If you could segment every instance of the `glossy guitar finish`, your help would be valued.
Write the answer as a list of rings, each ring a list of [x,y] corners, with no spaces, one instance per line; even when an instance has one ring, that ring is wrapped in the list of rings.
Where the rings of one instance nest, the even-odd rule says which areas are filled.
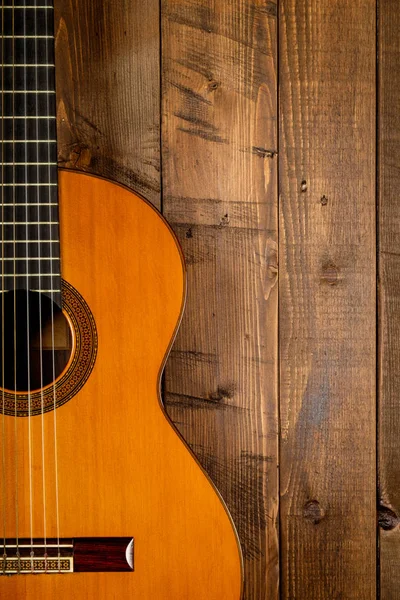
[[[45,435],[46,536],[56,537],[54,438],[54,417],[56,413],[60,534],[62,538],[134,536],[135,542],[134,573],[85,573],[0,576],[0,600],[32,599],[105,600],[239,600],[241,593],[241,557],[236,535],[229,516],[217,493],[166,417],[160,405],[159,392],[161,370],[181,315],[185,292],[185,276],[181,253],[169,227],[151,206],[124,188],[96,177],[61,171],[59,181],[62,267],[62,277],[82,295],[93,315],[97,331],[97,355],[93,370],[81,390],[58,409],[31,418],[32,504],[29,495],[29,418],[0,417],[0,428],[3,420],[6,457],[6,536],[15,539],[17,502],[19,536],[42,538],[44,529],[42,446],[42,425]],[[15,472],[18,476],[18,501],[15,496]],[[31,504],[33,515],[33,533],[29,525]]]

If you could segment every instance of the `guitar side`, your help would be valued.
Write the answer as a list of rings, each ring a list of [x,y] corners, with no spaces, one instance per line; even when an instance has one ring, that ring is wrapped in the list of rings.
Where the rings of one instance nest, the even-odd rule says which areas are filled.
[[[34,473],[46,472],[45,494],[41,477],[33,478],[34,537],[44,537],[43,497],[46,498],[46,534],[56,538],[57,528],[54,508],[58,491],[60,533],[63,538],[132,536],[135,540],[134,573],[80,573],[53,575],[24,575],[0,578],[0,595],[3,600],[30,598],[52,599],[57,598],[116,600],[127,598],[142,600],[240,600],[242,585],[242,560],[236,532],[224,505],[210,482],[166,417],[159,399],[160,373],[182,312],[185,290],[185,277],[181,253],[171,230],[153,207],[123,187],[93,176],[63,171],[60,175],[60,204],[62,277],[82,295],[90,308],[96,325],[97,358],[89,378],[80,391],[56,410],[57,452],[54,440],[54,411],[31,419],[31,451],[28,445],[28,418],[17,418],[19,453],[15,460],[18,470],[19,536],[30,537],[29,476],[26,457],[31,452]],[[40,452],[43,428],[49,434],[45,459]],[[14,419],[6,416],[6,432],[12,440]],[[13,513],[15,501],[14,494],[7,494],[7,512]],[[7,530],[8,537],[16,537],[11,523]],[[8,485],[13,486],[11,470]]]

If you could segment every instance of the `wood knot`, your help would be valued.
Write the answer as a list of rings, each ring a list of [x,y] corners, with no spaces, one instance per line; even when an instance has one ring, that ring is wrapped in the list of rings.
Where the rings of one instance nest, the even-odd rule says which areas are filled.
[[[301,192],[303,193],[307,192],[308,188],[307,182],[306,180],[302,180],[300,188]]]
[[[326,206],[328,203],[328,199],[324,194],[321,198],[320,203],[321,201],[321,205]]]
[[[275,16],[273,17],[277,16],[277,4],[271,0],[267,0],[266,2],[265,11],[268,15]]]
[[[277,150],[272,149],[268,149],[261,147],[253,146],[252,151],[255,154],[263,158],[269,158],[273,159],[278,153]]]
[[[234,384],[230,384],[223,386],[218,386],[216,392],[213,392],[208,395],[209,400],[215,403],[219,403],[224,401],[225,399],[229,399],[233,398],[235,390]]]
[[[339,271],[337,267],[332,263],[327,263],[322,266],[322,273],[321,280],[322,282],[332,286],[339,284]]]
[[[399,518],[395,512],[386,506],[380,505],[378,511],[378,523],[381,529],[386,531],[391,530],[398,526],[400,522]]]
[[[267,241],[265,255],[266,259],[267,273],[268,278],[273,280],[276,279],[278,272],[278,254],[277,243],[273,240],[269,238]]]
[[[69,146],[67,150],[68,155],[65,160],[62,159],[58,161],[63,167],[72,168],[78,168],[83,170],[89,167],[91,163],[92,159],[92,154],[91,149],[83,144],[74,144]]]
[[[325,516],[325,512],[317,500],[309,500],[304,506],[304,518],[309,521],[315,525],[317,525],[323,520]]]
[[[219,87],[219,83],[217,81],[213,80],[212,80],[208,83],[208,85],[207,87],[209,91],[214,91]]]
[[[193,236],[192,230],[190,227],[186,232],[185,237],[189,239],[194,237]]]

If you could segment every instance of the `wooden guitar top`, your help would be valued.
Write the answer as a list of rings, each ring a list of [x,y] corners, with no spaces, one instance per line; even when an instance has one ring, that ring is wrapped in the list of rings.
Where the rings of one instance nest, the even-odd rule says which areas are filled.
[[[58,384],[59,408],[31,417],[0,416],[6,442],[6,482],[0,486],[0,496],[6,499],[6,536],[14,539],[17,516],[19,537],[55,538],[128,537],[134,537],[134,571],[111,573],[31,574],[0,577],[0,596],[2,600],[30,599],[113,600],[240,600],[242,584],[241,554],[233,524],[218,494],[167,418],[160,403],[160,374],[182,313],[185,294],[185,275],[181,252],[171,230],[153,207],[125,188],[96,177],[61,171],[59,180],[62,266],[65,294],[79,360],[69,366]],[[55,521],[58,492],[59,532]]]

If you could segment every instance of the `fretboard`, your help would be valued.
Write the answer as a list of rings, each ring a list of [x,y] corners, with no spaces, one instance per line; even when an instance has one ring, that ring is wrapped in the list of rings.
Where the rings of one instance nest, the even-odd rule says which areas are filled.
[[[0,10],[1,45],[0,50],[1,75],[0,90],[1,165],[0,182],[1,205],[0,214],[0,225],[2,290],[23,289],[39,290],[51,296],[59,305],[61,301],[61,287],[58,214],[55,80],[54,57],[54,19],[53,2],[48,0],[3,0]]]

